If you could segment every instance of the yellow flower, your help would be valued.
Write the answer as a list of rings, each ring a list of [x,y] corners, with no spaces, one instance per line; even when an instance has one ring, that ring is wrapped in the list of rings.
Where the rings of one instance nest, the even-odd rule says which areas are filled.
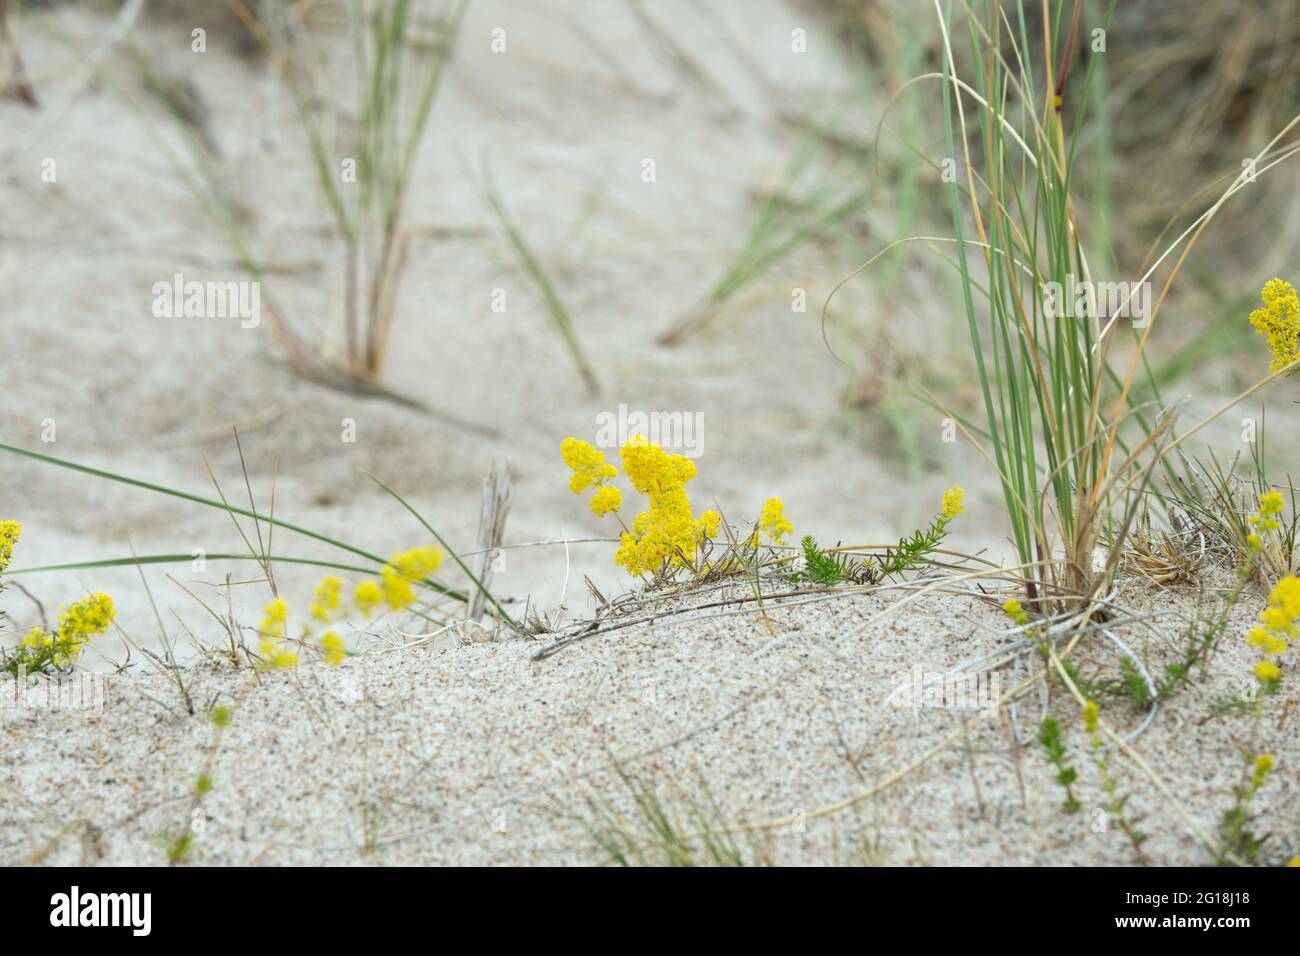
[[[358,583],[354,591],[354,600],[359,610],[363,616],[370,616],[375,609],[383,602],[383,592],[378,582],[372,579],[368,579]]]
[[[1098,706],[1095,700],[1088,700],[1083,710],[1083,717],[1088,734],[1095,734],[1097,729],[1098,717]]]
[[[943,516],[945,520],[950,520],[965,510],[963,502],[964,496],[964,490],[959,486],[954,486],[943,493]]]
[[[430,546],[412,548],[392,555],[389,560],[389,565],[409,580],[417,581],[434,573],[442,562],[443,555],[440,549]]]
[[[1290,283],[1275,277],[1267,282],[1261,291],[1264,308],[1253,311],[1250,315],[1250,321],[1258,333],[1266,336],[1268,347],[1272,356],[1270,371],[1276,372],[1300,358],[1300,300],[1295,289]]]
[[[1286,865],[1288,867],[1300,867],[1300,855],[1291,859]]]
[[[1294,619],[1300,618],[1300,580],[1292,574],[1278,581],[1270,594],[1270,603],[1282,609],[1289,618]]]
[[[398,571],[390,566],[385,566],[381,571],[383,595],[385,601],[392,610],[402,610],[416,601],[416,593],[410,581]]]
[[[793,526],[785,516],[783,502],[777,498],[768,498],[765,503],[760,514],[759,527],[773,544],[782,544],[785,535],[793,532]]]
[[[85,638],[104,633],[112,623],[115,614],[112,598],[105,593],[96,593],[89,597],[74,603],[66,609],[60,619],[59,632],[66,636],[73,636]]]
[[[22,533],[23,527],[21,522],[9,520],[0,521],[0,572],[6,570],[11,560],[14,547]]]
[[[1276,664],[1269,661],[1262,661],[1254,668],[1254,676],[1262,683],[1268,683],[1280,679],[1280,671]]]
[[[270,654],[267,662],[271,667],[278,668],[292,668],[297,666],[298,661],[298,657],[297,653],[277,645]]]
[[[327,665],[336,666],[342,663],[346,655],[344,642],[338,634],[331,630],[324,633],[321,638],[321,646],[324,661]]]
[[[650,496],[683,486],[696,476],[697,470],[693,462],[679,454],[671,454],[639,435],[634,435],[620,451],[625,475],[639,493]]]
[[[311,605],[311,616],[318,621],[325,622],[340,609],[343,583],[339,578],[332,576],[326,576],[314,589],[315,602]]]
[[[680,567],[693,562],[699,542],[716,532],[720,518],[708,511],[698,521],[694,517],[685,486],[697,473],[696,466],[682,455],[671,454],[636,434],[620,449],[624,472],[635,489],[648,498],[648,508],[634,517],[628,530],[621,535],[614,562],[634,575],[657,572],[665,566]]]
[[[617,471],[613,465],[608,464],[603,453],[590,444],[570,436],[564,439],[561,445],[561,455],[566,465],[574,472],[570,481],[570,488],[576,495],[589,487],[599,487],[606,481],[615,477]]]
[[[717,536],[720,525],[721,518],[717,511],[709,510],[700,515],[699,523],[705,537],[714,538]]]
[[[1284,503],[1281,491],[1272,489],[1260,495],[1259,500],[1259,511],[1261,515],[1268,515],[1281,514],[1284,509]]]
[[[1260,612],[1259,619],[1266,629],[1277,635],[1294,636],[1295,628],[1289,615],[1281,607],[1271,606]]]
[[[276,597],[263,608],[264,617],[259,629],[262,634],[269,637],[284,638],[286,631],[286,625],[288,610],[287,602],[282,598]]]
[[[1258,533],[1252,531],[1247,536],[1247,541],[1252,550],[1259,550],[1262,544],[1261,539]]]
[[[615,487],[601,487],[594,494],[590,504],[591,509],[595,515],[601,516],[618,510],[622,504],[622,495],[619,489]]]
[[[430,546],[424,546],[393,554],[385,567],[381,569],[382,593],[383,600],[394,610],[402,610],[415,602],[418,597],[412,582],[418,582],[430,576],[441,564],[443,555],[440,549]],[[363,613],[369,613],[369,607],[363,607]],[[362,596],[358,593],[357,598],[360,606]]]
[[[1027,614],[1020,603],[1014,599],[1008,599],[1003,606],[1003,611],[1018,625],[1024,626],[1027,622]]]
[[[1269,754],[1261,754],[1256,757],[1254,762],[1253,783],[1257,787],[1261,784],[1265,778],[1274,769],[1274,758]]]

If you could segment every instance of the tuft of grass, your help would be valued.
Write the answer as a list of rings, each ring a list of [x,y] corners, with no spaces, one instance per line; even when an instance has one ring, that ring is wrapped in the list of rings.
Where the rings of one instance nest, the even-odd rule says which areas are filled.
[[[970,37],[969,71],[959,77],[952,47],[953,6],[934,4],[943,39],[942,83],[946,155],[957,171],[948,187],[964,314],[977,372],[989,450],[981,449],[998,474],[1018,558],[1029,569],[1024,588],[1032,606],[1091,598],[1113,578],[1142,493],[1165,458],[1203,426],[1277,376],[1269,375],[1180,436],[1174,429],[1174,409],[1138,403],[1142,383],[1153,381],[1146,349],[1167,296],[1190,252],[1221,207],[1245,185],[1239,176],[1189,229],[1176,238],[1133,284],[1128,299],[1078,314],[1062,300],[1079,284],[1109,281],[1091,269],[1075,188],[1082,157],[1100,53],[1079,53],[1081,31],[1108,26],[1116,4],[1112,0],[1097,23],[1082,19],[1083,0],[1043,0],[1040,44],[1030,44],[1025,5],[1009,10],[995,0],[970,5],[965,25]],[[1299,116],[1254,157],[1266,170],[1297,152],[1277,145]],[[1137,303],[1146,286],[1151,310],[1129,329],[1123,328],[1124,307]],[[1102,541],[1111,545],[1107,561],[1098,567],[1095,557]],[[1068,83],[1078,68],[1087,73],[1082,83]],[[1117,345],[1132,342],[1117,361]]]
[[[613,802],[588,796],[585,816],[578,816],[578,823],[607,861],[624,867],[645,866],[693,867],[704,866],[736,867],[771,864],[765,852],[743,848],[728,832],[719,810],[706,788],[704,801],[690,801],[684,814],[675,814],[655,789],[627,773],[621,766],[616,771],[624,785],[631,803],[631,815],[626,815]]]
[[[581,345],[574,322],[558,293],[549,275],[512,215],[495,183],[486,155],[483,156],[480,175],[476,179],[471,175],[486,207],[490,211],[519,262],[541,295],[546,314],[553,328],[561,338],[590,396],[597,396],[600,391],[599,380]]]
[[[210,559],[218,557],[233,560],[255,560],[261,566],[273,561],[298,563],[375,574],[388,563],[386,559],[375,553],[326,534],[220,500],[208,498],[166,486],[68,461],[1,443],[0,452],[6,452],[38,462],[125,484],[225,511],[308,537],[361,558],[370,566],[360,566],[307,558],[296,558],[253,552],[246,554],[206,555]],[[62,564],[37,568],[10,570],[7,574],[15,574],[147,564],[193,562],[193,555],[163,554]],[[430,578],[415,583],[459,603],[468,603],[468,595]]]

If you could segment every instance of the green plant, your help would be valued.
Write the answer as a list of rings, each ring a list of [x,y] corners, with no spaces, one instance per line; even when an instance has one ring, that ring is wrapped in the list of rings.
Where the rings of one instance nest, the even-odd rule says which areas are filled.
[[[632,776],[621,767],[615,767],[626,790],[633,811],[629,818],[614,802],[591,796],[587,798],[587,814],[578,816],[576,821],[608,861],[623,866],[660,866],[683,867],[708,866],[737,867],[771,863],[764,852],[748,852],[728,832],[719,810],[706,788],[703,801],[690,800],[683,816],[672,812],[663,798],[651,786]]]
[[[951,521],[964,510],[963,500],[965,491],[959,486],[954,486],[944,493],[942,510],[925,529],[919,529],[909,537],[901,539],[897,547],[888,550],[879,560],[878,570],[881,577],[891,577],[923,566],[943,541]]]
[[[1069,764],[1069,756],[1068,751],[1062,739],[1062,732],[1059,724],[1054,718],[1048,717],[1041,722],[1039,729],[1038,740],[1049,761],[1057,771],[1056,779],[1065,791],[1064,809],[1071,814],[1080,810],[1080,804],[1073,791],[1073,786],[1077,779],[1077,770]]]
[[[1251,863],[1256,861],[1267,837],[1259,837],[1251,830],[1256,818],[1250,812],[1251,802],[1274,768],[1274,759],[1270,754],[1247,755],[1242,782],[1234,788],[1234,800],[1232,806],[1222,814],[1219,827],[1221,850],[1215,862],[1219,866],[1229,865],[1236,861]]]
[[[197,775],[190,794],[187,817],[172,835],[163,839],[163,848],[168,862],[171,866],[190,861],[199,836],[206,832],[207,818],[204,802],[214,785],[212,768],[221,743],[222,737],[231,720],[231,710],[219,704],[208,711],[208,719],[214,729],[212,740],[206,750],[203,766]]]
[[[796,581],[806,579],[816,584],[831,587],[846,581],[857,583],[872,583],[880,576],[869,563],[844,554],[822,550],[811,535],[806,535],[801,540],[804,562],[804,571],[795,576]]]
[[[1141,848],[1148,836],[1136,828],[1143,818],[1139,815],[1132,815],[1127,812],[1128,795],[1120,796],[1104,752],[1104,741],[1098,730],[1098,707],[1096,701],[1091,699],[1085,704],[1083,715],[1085,726],[1088,733],[1094,762],[1101,778],[1103,790],[1107,798],[1106,811],[1115,818],[1133,850],[1138,865],[1148,865],[1149,860]]]

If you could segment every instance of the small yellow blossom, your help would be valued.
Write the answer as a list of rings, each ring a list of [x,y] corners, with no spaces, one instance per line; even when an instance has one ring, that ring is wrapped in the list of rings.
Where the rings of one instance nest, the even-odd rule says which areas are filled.
[[[1300,300],[1295,289],[1290,283],[1275,277],[1267,282],[1261,291],[1264,308],[1255,310],[1250,314],[1250,321],[1258,333],[1266,336],[1268,347],[1272,356],[1270,371],[1275,373],[1300,358]]]
[[[945,520],[950,520],[964,511],[964,490],[959,486],[954,486],[943,493],[943,516]]]
[[[1261,661],[1255,668],[1253,673],[1258,680],[1262,683],[1268,683],[1280,679],[1280,670],[1277,665],[1270,661]]]
[[[1003,611],[1018,625],[1024,626],[1028,621],[1027,614],[1020,603],[1014,599],[1008,599],[1003,606]]]
[[[373,612],[383,601],[383,592],[379,583],[373,579],[367,579],[357,584],[353,594],[354,601],[362,615],[369,617]]]
[[[381,571],[382,587],[384,600],[392,610],[402,610],[415,602],[417,595],[409,579],[391,566],[385,566]]]
[[[1260,612],[1259,619],[1266,629],[1275,634],[1293,637],[1295,633],[1295,626],[1290,617],[1283,608],[1276,606],[1271,606]]]
[[[1098,718],[1098,706],[1095,700],[1088,700],[1083,710],[1083,717],[1086,729],[1089,734],[1095,734],[1097,730]]]
[[[278,645],[272,648],[271,652],[267,657],[267,664],[271,667],[284,669],[297,667],[298,657],[297,653]]]
[[[321,638],[321,646],[324,661],[327,665],[336,666],[342,663],[346,655],[344,642],[338,634],[331,630],[324,633]]]
[[[412,582],[418,582],[431,575],[441,564],[443,557],[441,550],[435,547],[424,546],[393,554],[385,567],[381,569],[382,591],[383,599],[392,610],[402,610],[415,602],[418,597]]]
[[[1270,515],[1281,514],[1284,509],[1284,502],[1281,492],[1275,489],[1271,489],[1259,496],[1259,510],[1262,515]]]
[[[113,620],[115,613],[112,598],[105,593],[98,593],[74,603],[65,610],[60,619],[58,630],[62,640],[84,642],[107,631]]]
[[[580,493],[589,487],[600,487],[606,481],[615,477],[617,471],[614,466],[608,463],[603,453],[589,443],[569,436],[561,444],[561,455],[566,465],[574,472],[570,481],[571,492]]]
[[[616,511],[622,506],[622,493],[617,487],[601,487],[594,494],[590,504],[591,510],[595,515],[600,516]]]
[[[311,616],[316,620],[322,622],[327,621],[340,610],[343,583],[339,578],[332,576],[326,576],[314,589],[315,600],[311,606]]]
[[[280,638],[285,637],[288,608],[287,602],[282,597],[276,597],[263,608],[263,620],[259,628],[260,632],[267,637]]]
[[[1289,861],[1286,865],[1288,867],[1300,867],[1300,856],[1296,856]]]
[[[1279,580],[1270,594],[1270,603],[1282,609],[1287,616],[1293,619],[1300,618],[1300,578],[1290,575]]]
[[[9,520],[0,521],[0,572],[5,571],[10,563],[14,547],[22,533],[23,527],[21,522]]]
[[[765,503],[760,514],[759,527],[761,531],[765,533],[771,543],[779,545],[783,543],[784,536],[794,531],[793,526],[784,514],[784,504],[779,498],[768,498]]]
[[[1253,782],[1255,787],[1260,786],[1269,773],[1273,770],[1275,763],[1273,756],[1269,754],[1261,754],[1254,759]]]

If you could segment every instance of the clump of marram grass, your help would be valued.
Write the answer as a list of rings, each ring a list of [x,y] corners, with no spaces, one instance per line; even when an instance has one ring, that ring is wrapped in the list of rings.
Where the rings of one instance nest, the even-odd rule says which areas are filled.
[[[943,39],[942,87],[946,161],[962,171],[947,177],[961,298],[983,406],[982,439],[970,434],[999,477],[1028,604],[1036,613],[1088,609],[1114,580],[1141,493],[1167,455],[1207,422],[1178,435],[1172,407],[1146,401],[1144,394],[1158,395],[1146,351],[1162,307],[1188,253],[1220,208],[1246,185],[1240,177],[1228,185],[1217,202],[1134,282],[1122,284],[1128,297],[1102,303],[1097,293],[1068,302],[1063,291],[1082,285],[1090,292],[1101,283],[1089,262],[1105,262],[1085,240],[1080,198],[1071,193],[1089,141],[1089,96],[1103,56],[1096,50],[1081,52],[1074,42],[1081,30],[1107,27],[1109,13],[1093,26],[1080,19],[1084,6],[1045,0],[1042,9],[1043,44],[1024,49],[1025,11],[990,1],[971,5],[963,31],[969,34],[974,68],[961,77],[952,49],[953,12],[936,6]],[[1278,146],[1298,118],[1254,156],[1252,180],[1297,151]],[[1116,356],[1131,308],[1143,311],[1132,331],[1135,346]],[[1155,293],[1147,288],[1168,258],[1182,246]],[[1086,74],[1081,83],[1071,83],[1071,71],[1081,65]],[[1105,561],[1097,562],[1101,543],[1110,545]],[[1151,293],[1146,307],[1139,305],[1144,290]],[[1236,400],[1267,383],[1265,378]]]

